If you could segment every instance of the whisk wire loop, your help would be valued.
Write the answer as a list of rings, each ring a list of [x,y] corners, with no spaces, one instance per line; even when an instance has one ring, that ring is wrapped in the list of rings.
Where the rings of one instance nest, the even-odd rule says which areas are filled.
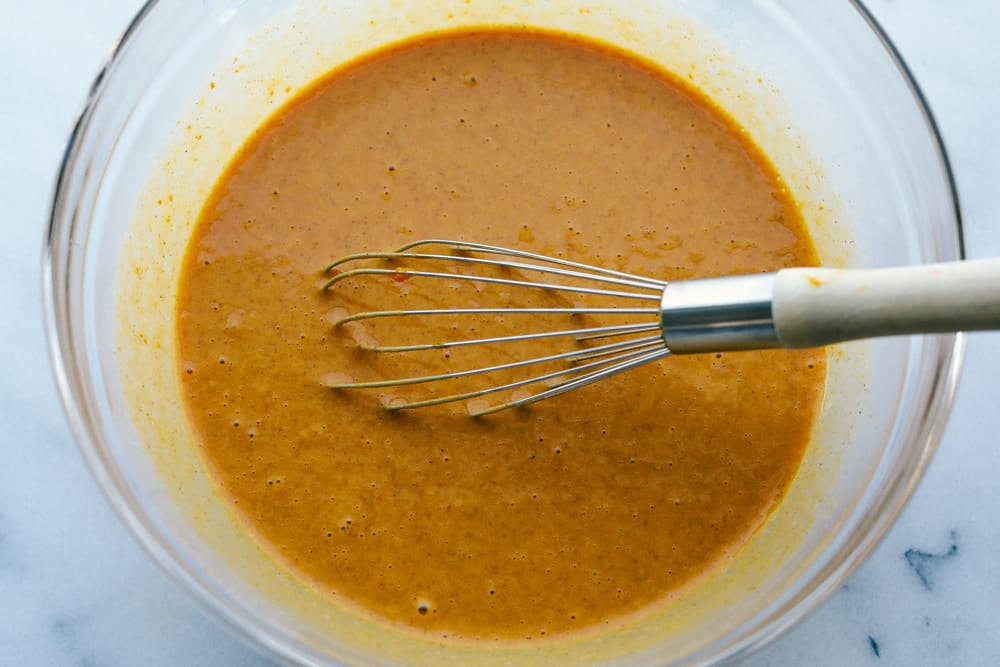
[[[565,367],[477,389],[421,400],[390,399],[385,406],[390,411],[413,409],[461,401],[469,401],[501,392],[513,392],[509,401],[485,407],[470,402],[469,415],[481,416],[552,397],[671,354],[661,333],[658,307],[596,307],[588,304],[569,307],[522,307],[424,308],[393,310],[373,310],[348,314],[334,324],[338,327],[367,320],[403,317],[465,317],[482,315],[641,316],[648,321],[572,328],[521,334],[465,338],[387,346],[358,339],[359,347],[375,353],[400,353],[450,349],[472,346],[498,346],[571,337],[576,343],[576,349],[475,368],[375,381],[331,383],[327,386],[336,390],[387,389],[511,371],[536,365],[564,363]],[[439,239],[415,241],[390,252],[370,252],[351,254],[328,264],[326,271],[339,270],[322,286],[325,292],[345,281],[386,277],[469,282],[577,294],[619,302],[623,299],[660,302],[667,282],[553,257],[491,245]],[[386,261],[399,265],[391,268],[372,266],[349,267],[356,262]],[[620,336],[623,340],[580,348],[581,343]],[[446,247],[452,254],[416,251],[435,246]],[[540,385],[545,387],[518,397],[518,389]],[[548,280],[516,277],[528,273],[545,276]],[[476,270],[507,272],[499,276],[482,274]]]
[[[495,260],[459,255],[445,255],[399,252],[374,252],[355,254],[339,259],[327,266],[324,272],[328,272],[346,262],[370,259],[396,260],[441,261],[472,264],[502,268],[506,270],[516,270],[529,271],[569,278],[596,280],[609,284],[661,292],[665,284],[616,272],[596,271],[583,272],[550,266]],[[490,282],[484,276],[476,275],[423,273],[417,270],[399,269],[381,269],[367,268],[342,272],[332,277],[323,288],[327,289],[337,282],[356,275],[372,274],[407,275],[437,277],[447,277]],[[551,289],[566,289],[563,285],[544,283],[529,283],[525,281],[510,281],[495,279],[499,282]],[[615,292],[608,295],[641,298],[650,298],[639,294],[624,292]],[[574,263],[567,263],[572,266],[581,266]]]
[[[472,281],[482,283],[510,285],[523,287],[562,291],[611,297],[640,299],[654,301],[659,301],[659,294],[646,294],[569,285],[563,285],[487,276],[417,270],[402,268],[396,269],[362,268],[343,272],[331,278],[323,288],[328,289],[336,283],[349,278],[367,275],[378,275],[435,278]],[[637,285],[642,288],[651,289],[645,285]],[[612,282],[611,279],[601,278],[606,282]],[[616,280],[613,284],[620,284]]]
[[[428,240],[415,241],[400,247],[396,251],[402,253],[417,247],[436,244],[445,246],[457,252],[474,252],[533,260],[543,264],[548,264],[568,267],[581,270],[591,277],[602,276],[609,278],[618,278],[643,283],[652,288],[661,289],[666,286],[667,282],[647,277],[614,270],[544,255],[497,246],[470,242],[430,239]]]
[[[391,403],[385,406],[390,411],[420,408],[473,399],[504,391],[510,391],[534,384],[543,383],[572,374],[579,374],[573,378],[555,385],[544,391],[487,408],[470,410],[470,416],[479,417],[506,409],[525,405],[578,388],[669,354],[664,344],[654,351],[631,351],[617,356],[611,359],[559,370],[504,384],[478,390],[418,401]],[[409,378],[393,384],[373,383],[366,386],[397,386],[493,371],[541,362],[542,358],[485,369],[475,369],[471,371],[420,378]],[[364,388],[365,382],[358,385],[330,385],[334,388]],[[579,375],[582,371],[592,370],[592,372]],[[562,358],[568,358],[564,355],[553,355]]]
[[[374,352],[407,352],[454,348],[475,345],[499,344],[573,336],[579,341],[585,338],[589,340],[658,330],[659,326],[654,324],[634,325],[608,326],[514,335],[440,342],[390,346],[359,344],[362,349]],[[389,314],[412,315],[419,311],[397,311]],[[422,311],[422,314],[441,314],[442,311]],[[349,320],[345,318],[337,323],[338,325]],[[655,338],[662,340],[662,335]]]

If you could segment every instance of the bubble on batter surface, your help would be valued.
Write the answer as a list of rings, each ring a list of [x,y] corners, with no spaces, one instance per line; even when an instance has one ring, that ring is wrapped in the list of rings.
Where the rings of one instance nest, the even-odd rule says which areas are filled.
[[[437,611],[433,604],[430,600],[423,598],[416,598],[416,610],[419,615],[424,616]]]

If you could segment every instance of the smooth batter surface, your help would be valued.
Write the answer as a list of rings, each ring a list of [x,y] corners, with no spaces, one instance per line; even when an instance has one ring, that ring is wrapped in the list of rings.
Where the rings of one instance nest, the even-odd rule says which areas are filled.
[[[359,338],[429,341],[452,336],[455,322],[413,328],[334,328],[330,321],[346,311],[441,304],[467,306],[489,296],[474,286],[448,290],[413,279],[360,282],[323,293],[320,268],[350,252],[388,249],[422,237],[459,238],[532,250],[665,279],[760,271],[817,262],[797,210],[763,156],[708,102],[663,73],[601,46],[550,35],[485,30],[419,40],[354,63],[319,82],[250,138],[205,207],[186,258],[177,313],[182,376],[191,416],[220,490],[275,556],[333,598],[368,615],[443,637],[491,641],[547,638],[619,623],[674,596],[734,553],[780,500],[799,464],[822,394],[825,370],[823,351],[746,353],[673,357],[558,398],[484,419],[470,419],[460,406],[389,415],[378,403],[396,399],[382,392],[334,392],[323,385],[332,375],[362,380],[447,369],[481,359],[433,355],[403,358],[358,352]],[[508,318],[471,323],[484,331],[523,331],[528,324]],[[548,306],[581,301],[542,293],[523,297]]]

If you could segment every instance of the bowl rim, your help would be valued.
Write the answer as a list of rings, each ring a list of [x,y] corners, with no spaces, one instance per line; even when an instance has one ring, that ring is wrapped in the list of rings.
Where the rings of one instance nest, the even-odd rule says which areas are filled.
[[[79,157],[80,143],[102,94],[106,81],[140,26],[162,0],[145,0],[101,64],[70,132],[56,173],[42,251],[42,300],[48,352],[65,417],[92,476],[112,509],[153,561],[204,610],[220,621],[247,645],[289,664],[318,664],[309,648],[291,646],[273,632],[273,627],[245,609],[228,605],[215,587],[187,570],[162,542],[149,517],[136,512],[112,474],[113,467],[96,444],[99,439],[76,392],[83,382],[79,369],[66,361],[73,358],[74,334],[59,315],[69,307],[56,283],[62,272],[56,263],[57,234],[61,228],[67,177]],[[878,499],[869,518],[862,522],[852,538],[838,550],[842,556],[824,577],[817,577],[817,583],[797,600],[723,649],[715,640],[687,659],[695,659],[700,664],[749,657],[802,622],[830,597],[885,538],[922,479],[940,443],[956,393],[966,346],[966,335],[955,334],[949,353],[938,358],[935,368],[937,390],[933,392],[929,406],[915,433],[923,444],[921,453],[895,492]],[[942,134],[928,102],[913,73],[890,37],[862,0],[848,1],[874,34],[907,87],[927,128],[953,206],[957,259],[966,259],[964,229],[956,180]]]

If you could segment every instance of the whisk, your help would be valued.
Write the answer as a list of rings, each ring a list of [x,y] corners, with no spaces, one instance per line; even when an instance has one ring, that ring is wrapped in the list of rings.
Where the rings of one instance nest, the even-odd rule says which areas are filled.
[[[390,345],[360,344],[372,352],[392,354],[480,345],[505,345],[528,340],[567,339],[578,342],[574,349],[488,366],[427,375],[362,382],[332,382],[327,386],[340,390],[376,389],[448,381],[455,378],[519,370],[556,362],[564,367],[471,391],[388,405],[389,410],[413,409],[517,390],[518,396],[496,405],[469,410],[476,417],[546,399],[671,355],[773,348],[806,348],[865,338],[911,334],[1000,329],[1000,258],[881,269],[788,268],[776,272],[668,282],[548,256],[473,242],[432,239],[412,242],[391,252],[367,252],[346,256],[331,263],[325,270],[334,274],[322,289],[329,290],[344,281],[388,277],[398,280],[472,281],[485,289],[523,288],[612,299],[613,307],[576,306],[547,308],[513,306],[369,311],[345,315],[335,325],[384,318],[500,315],[540,316],[630,315],[639,321],[491,337],[459,337],[454,340]],[[524,387],[543,386],[539,391],[524,391]]]

